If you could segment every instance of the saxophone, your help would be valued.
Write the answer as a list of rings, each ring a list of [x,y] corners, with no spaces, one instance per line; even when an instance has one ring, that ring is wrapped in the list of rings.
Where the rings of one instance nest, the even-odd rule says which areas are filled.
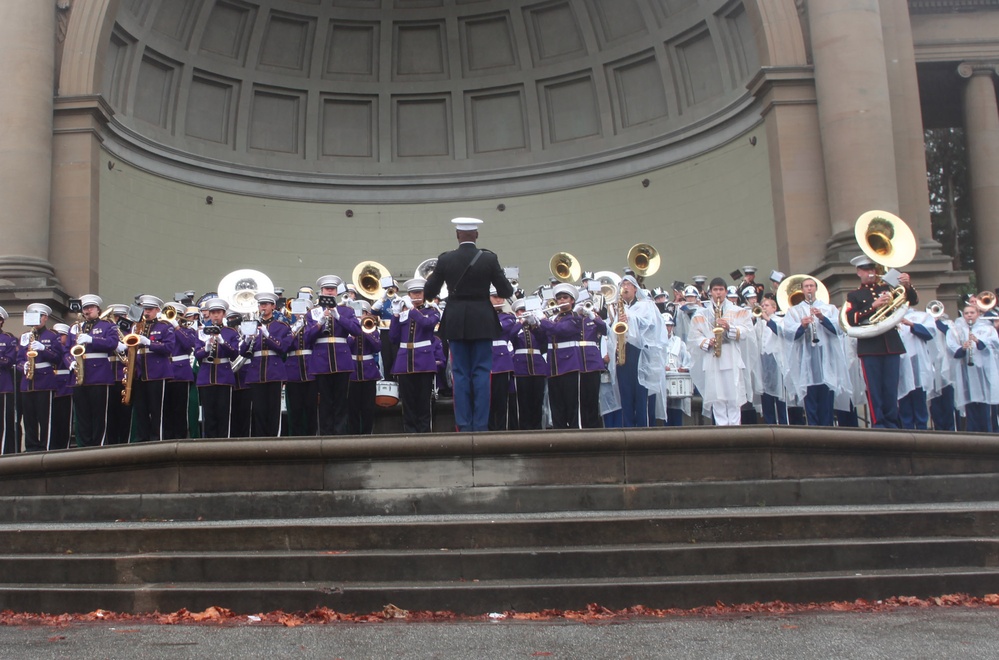
[[[617,346],[616,363],[618,366],[626,364],[626,351],[628,324],[624,321],[620,320],[624,310],[624,302],[619,293],[617,304],[617,320],[612,327],[612,331],[616,336]]]
[[[84,370],[86,346],[78,343],[69,350],[75,360],[76,366],[76,385],[81,386],[84,384]],[[95,321],[88,321],[83,322],[80,334],[87,334],[92,331]]]
[[[127,347],[127,355],[124,374],[122,381],[122,405],[131,405],[131,399],[132,391],[136,374],[136,366],[138,346],[140,342],[139,336],[146,333],[146,322],[143,317],[135,326],[133,333],[125,336],[123,342]]]
[[[35,373],[35,362],[38,355],[38,352],[29,348],[26,352],[27,364],[27,368],[25,374],[26,380],[33,380]],[[32,343],[38,340],[39,335],[37,329],[32,329],[30,332],[30,338],[29,343]]]
[[[713,329],[714,339],[715,337],[714,357],[720,358],[722,353],[722,348],[723,338],[725,331],[720,325],[719,323],[723,315],[723,303],[714,303],[715,325]]]

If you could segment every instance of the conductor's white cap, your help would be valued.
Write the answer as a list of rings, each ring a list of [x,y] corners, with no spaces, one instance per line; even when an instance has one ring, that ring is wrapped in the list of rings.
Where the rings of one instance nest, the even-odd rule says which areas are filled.
[[[451,223],[455,226],[456,230],[463,231],[474,231],[478,230],[479,226],[483,224],[483,221],[475,218],[460,217],[451,219]]]

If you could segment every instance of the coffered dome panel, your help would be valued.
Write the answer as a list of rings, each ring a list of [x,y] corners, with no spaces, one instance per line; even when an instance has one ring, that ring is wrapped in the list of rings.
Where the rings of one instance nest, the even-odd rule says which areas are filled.
[[[173,178],[227,190],[279,197],[344,201],[442,199],[558,189],[610,179],[674,162],[714,147],[758,121],[745,85],[759,67],[753,31],[740,0],[123,0],[105,61],[104,94],[115,111],[108,148],[139,166]]]

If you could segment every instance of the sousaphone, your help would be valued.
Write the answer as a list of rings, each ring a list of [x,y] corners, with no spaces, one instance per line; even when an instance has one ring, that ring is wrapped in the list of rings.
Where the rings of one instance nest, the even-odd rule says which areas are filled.
[[[379,300],[384,294],[384,290],[380,283],[382,279],[391,275],[388,269],[379,263],[372,261],[362,261],[354,267],[352,274],[352,281],[358,293],[366,298],[370,300]]]
[[[249,269],[241,269],[231,272],[223,277],[218,286],[218,296],[228,303],[231,311],[235,311],[245,315],[254,313],[259,309],[255,297],[258,292],[274,292],[274,285],[270,278],[260,271]]]
[[[555,278],[564,283],[578,281],[582,273],[582,269],[579,260],[571,254],[566,252],[557,252],[550,260],[550,271]]]
[[[657,249],[651,245],[646,243],[641,243],[633,246],[628,252],[627,259],[630,268],[639,276],[644,277],[653,275],[658,271],[661,265],[661,257]]]
[[[805,296],[802,290],[802,285],[805,280],[810,279],[815,280],[817,287],[815,299],[827,304],[829,303],[829,295],[828,290],[822,282],[817,278],[807,274],[796,274],[784,278],[777,289],[776,296],[778,307],[785,312],[795,305],[805,300]]]

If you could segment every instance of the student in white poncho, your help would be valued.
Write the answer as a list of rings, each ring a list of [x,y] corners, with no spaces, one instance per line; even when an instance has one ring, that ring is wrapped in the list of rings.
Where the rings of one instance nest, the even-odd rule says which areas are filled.
[[[997,382],[997,368],[991,354],[999,348],[999,337],[992,324],[979,318],[981,312],[973,302],[964,306],[961,318],[955,321],[947,336],[948,350],[955,365],[955,406],[967,418],[966,431],[992,432],[989,406],[998,402],[999,389],[992,385]]]

